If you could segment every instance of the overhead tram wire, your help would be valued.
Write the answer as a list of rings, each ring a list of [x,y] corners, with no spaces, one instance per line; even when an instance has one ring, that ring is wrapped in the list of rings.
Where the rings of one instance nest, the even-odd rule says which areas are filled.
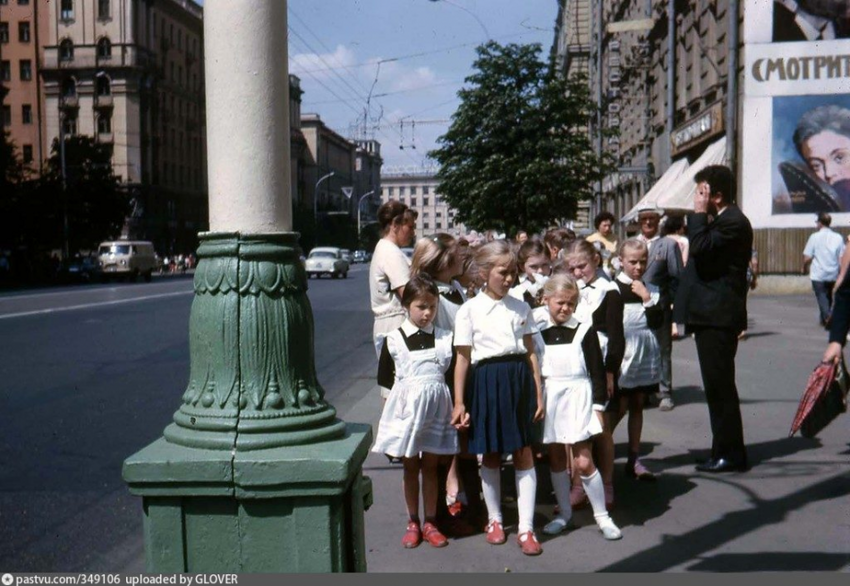
[[[437,87],[442,87],[452,85],[458,85],[463,83],[463,81],[448,81],[440,83],[408,89],[382,93],[378,94],[374,94],[370,97],[373,99],[406,93],[421,91]],[[338,102],[335,100],[323,100],[321,101],[310,102],[314,105],[320,105],[334,103]],[[361,99],[351,101],[363,101]]]

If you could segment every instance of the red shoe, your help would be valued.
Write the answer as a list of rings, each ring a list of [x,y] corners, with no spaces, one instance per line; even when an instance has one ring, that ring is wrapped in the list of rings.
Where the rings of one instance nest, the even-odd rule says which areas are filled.
[[[486,530],[487,535],[486,538],[487,542],[493,545],[498,545],[506,543],[506,536],[501,522],[493,520],[488,523]]]
[[[528,531],[528,532],[518,535],[517,540],[523,554],[530,556],[540,555],[543,550],[533,531]]]
[[[449,514],[453,517],[458,517],[463,511],[463,504],[459,501],[456,500],[455,502],[448,506],[448,510]]]
[[[583,486],[579,483],[572,486],[570,490],[570,503],[573,510],[577,510],[585,507],[589,505],[589,500],[584,490]]]
[[[439,531],[435,525],[427,521],[423,526],[422,531],[422,537],[433,547],[440,548],[448,545],[448,539]]]
[[[409,549],[415,548],[419,546],[422,540],[422,534],[420,528],[419,523],[414,521],[410,521],[407,526],[407,529],[402,539],[402,544],[404,548]]]

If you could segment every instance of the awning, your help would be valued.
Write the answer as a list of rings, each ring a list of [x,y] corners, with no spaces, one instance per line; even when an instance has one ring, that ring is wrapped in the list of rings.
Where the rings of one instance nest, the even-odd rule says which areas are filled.
[[[690,167],[685,160],[676,161],[631,211],[622,218],[620,222],[629,222],[637,216],[637,210],[647,203],[653,203],[667,212],[674,211],[689,212],[693,211],[693,204],[696,187],[694,180],[695,175],[707,166],[726,164],[726,140],[725,136],[708,146],[701,156]],[[671,179],[662,185],[669,174]],[[677,168],[678,163],[683,163],[683,167]]]

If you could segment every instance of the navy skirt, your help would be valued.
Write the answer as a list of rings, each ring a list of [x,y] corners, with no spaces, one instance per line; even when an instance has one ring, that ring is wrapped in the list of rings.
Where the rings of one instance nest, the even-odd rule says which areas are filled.
[[[503,454],[510,453],[532,444],[536,439],[532,421],[536,408],[536,392],[532,373],[526,355],[514,355],[482,360],[472,369],[471,384],[467,385],[465,396],[467,408],[470,414],[469,441],[469,452],[477,454],[498,453]]]

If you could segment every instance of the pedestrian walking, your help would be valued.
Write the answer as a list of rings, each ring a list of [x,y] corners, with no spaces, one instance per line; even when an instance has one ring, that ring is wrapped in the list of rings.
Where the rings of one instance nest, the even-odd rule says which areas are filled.
[[[672,375],[672,333],[673,327],[672,308],[683,267],[683,262],[679,243],[670,237],[662,236],[658,230],[663,210],[651,204],[639,210],[638,217],[641,233],[636,237],[646,243],[648,251],[648,262],[643,280],[657,287],[661,297],[659,305],[662,311],[662,325],[652,330],[658,341],[661,354],[661,377],[658,407],[662,412],[674,409]]]
[[[654,480],[655,476],[639,460],[640,444],[643,426],[643,410],[648,396],[659,392],[659,384],[662,379],[661,353],[656,330],[664,325],[664,312],[658,287],[643,280],[647,266],[648,248],[644,239],[632,238],[622,243],[619,255],[622,271],[615,279],[623,304],[625,347],[617,389],[608,410],[611,432],[628,412],[628,458],[625,471],[627,476],[641,480]]]
[[[500,465],[502,454],[512,454],[515,469],[519,521],[517,541],[525,555],[540,555],[542,548],[533,531],[533,526],[537,481],[532,452],[530,446],[534,440],[532,425],[543,418],[544,409],[539,369],[532,336],[536,331],[530,306],[508,295],[516,274],[516,259],[508,242],[495,241],[481,247],[475,256],[485,284],[483,291],[461,307],[456,316],[455,341],[457,357],[454,379],[455,403],[452,422],[461,427],[469,426],[469,450],[482,455],[481,482],[489,518],[486,530],[487,541],[492,544],[503,544],[506,540],[501,509]],[[467,384],[467,374],[472,373]]]
[[[380,355],[384,336],[399,327],[406,317],[400,300],[410,276],[410,263],[400,248],[410,244],[414,236],[416,213],[400,202],[393,199],[381,205],[377,215],[383,237],[377,243],[370,266],[369,277],[371,309],[375,317],[373,332],[373,338],[376,354]]]
[[[390,390],[381,417],[373,452],[403,459],[404,473],[403,487],[409,522],[401,542],[404,548],[415,548],[424,539],[433,547],[445,547],[449,542],[436,526],[438,482],[438,457],[456,454],[458,450],[457,432],[451,424],[452,398],[445,379],[453,361],[452,332],[434,327],[439,295],[436,285],[427,276],[415,276],[406,283],[401,302],[408,315],[399,328],[387,334],[383,340],[378,372],[378,385]],[[420,523],[419,508],[420,492],[423,500],[424,524]]]
[[[618,248],[618,240],[616,235],[613,231],[613,226],[616,220],[613,214],[608,211],[603,211],[595,216],[594,221],[595,232],[587,237],[586,240],[595,246],[602,256],[603,261],[600,266],[606,273],[609,278],[614,276],[616,270],[618,269],[616,259]]]
[[[803,263],[802,270],[803,274],[809,273],[813,290],[818,304],[820,324],[828,328],[831,319],[833,292],[840,267],[840,260],[845,248],[844,238],[831,229],[831,215],[825,212],[820,212],[817,217],[816,223],[817,231],[810,236],[803,251]]]
[[[697,185],[693,213],[688,216],[689,259],[677,296],[674,308],[676,323],[683,323],[694,333],[702,378],[709,410],[713,438],[710,459],[697,465],[699,471],[714,472],[741,471],[748,467],[738,393],[735,380],[735,360],[738,344],[738,334],[747,327],[746,293],[747,289],[746,274],[751,257],[753,234],[750,222],[735,204],[735,176],[726,166],[712,165],[700,170],[694,178]]]
[[[623,303],[618,288],[615,283],[599,277],[599,264],[601,259],[594,246],[586,241],[575,241],[567,256],[568,268],[578,282],[580,299],[576,312],[577,319],[583,323],[591,323],[596,331],[604,359],[606,379],[606,392],[609,399],[614,396],[625,349],[625,340],[623,326]],[[605,491],[606,505],[610,510],[614,505],[613,466],[614,456],[614,445],[612,431],[606,423],[602,433],[592,439],[596,455],[596,461],[601,473]],[[573,473],[570,499],[574,509],[587,503],[587,496],[576,470]]]
[[[606,507],[603,481],[593,462],[590,440],[603,432],[603,411],[608,399],[603,356],[595,330],[591,323],[580,323],[573,315],[579,300],[578,286],[572,278],[562,274],[549,279],[543,289],[543,305],[535,310],[533,314],[539,333],[534,336],[540,364],[545,406],[543,441],[548,447],[551,480],[558,505],[558,515],[544,527],[543,532],[549,535],[560,534],[568,528],[572,517],[572,507],[570,501],[570,481],[567,463],[572,452],[572,466],[580,475],[582,484],[591,504],[597,524],[605,539],[613,540],[622,538],[622,533],[610,517]]]

